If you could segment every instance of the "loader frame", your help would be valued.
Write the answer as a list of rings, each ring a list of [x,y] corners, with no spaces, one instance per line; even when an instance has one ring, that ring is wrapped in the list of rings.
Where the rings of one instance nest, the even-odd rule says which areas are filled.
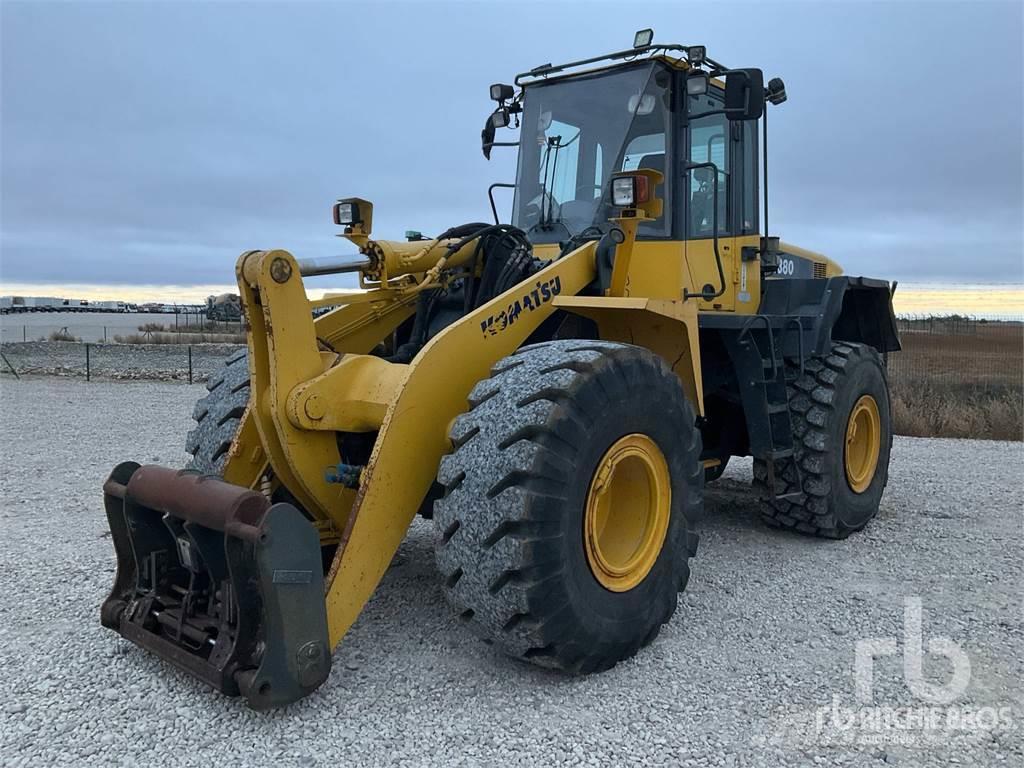
[[[691,170],[714,163],[682,163],[676,152],[689,145],[686,79],[690,64],[666,56],[682,46],[649,46],[639,51],[650,59],[619,65],[668,72],[673,103],[664,173],[647,167],[614,174],[635,178],[634,189],[675,188],[682,205],[666,211],[656,193],[619,208],[605,232],[556,243],[532,243],[524,230],[513,227],[530,262],[524,279],[475,305],[467,285],[483,280],[482,238],[455,228],[432,240],[413,233],[408,242],[371,239],[373,205],[360,197],[338,200],[334,218],[361,253],[357,262],[316,265],[283,250],[247,251],[236,262],[236,276],[248,330],[249,397],[217,480],[127,463],[117,466],[106,487],[108,517],[119,557],[115,588],[103,607],[103,623],[230,694],[244,694],[253,707],[277,706],[305,695],[327,678],[331,655],[377,587],[418,511],[430,514],[439,463],[452,449],[451,428],[480,382],[527,344],[561,338],[597,339],[639,346],[659,356],[678,377],[696,420],[705,468],[745,453],[767,463],[771,493],[774,472],[792,468],[801,490],[788,397],[789,386],[808,358],[825,354],[834,341],[863,342],[883,353],[899,350],[889,283],[846,276],[825,257],[746,230],[719,236],[717,191],[711,237],[687,239],[684,190]],[[411,352],[398,354],[398,339],[421,319],[421,299],[448,291],[465,293],[464,309],[427,330]],[[360,290],[309,298],[302,277],[358,270]],[[526,89],[596,73],[560,72],[604,60],[598,58],[521,74]],[[638,237],[640,227],[664,215],[671,224],[667,237]],[[182,650],[160,634],[171,619],[178,637],[201,644],[200,652]],[[310,577],[318,548],[331,554],[321,596],[320,571]],[[201,603],[199,624],[184,627],[191,600]],[[760,70],[726,70],[708,58],[718,74],[753,73]],[[250,510],[241,527],[234,516],[241,505]],[[234,609],[244,599],[248,614]]]

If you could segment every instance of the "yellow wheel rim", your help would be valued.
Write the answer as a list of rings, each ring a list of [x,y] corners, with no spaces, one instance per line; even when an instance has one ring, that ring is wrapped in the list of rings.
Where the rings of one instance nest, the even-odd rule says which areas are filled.
[[[863,395],[855,404],[850,414],[846,431],[845,452],[845,468],[848,484],[855,493],[862,493],[869,487],[875,475],[880,454],[881,432],[879,410],[875,399],[869,395]]]
[[[596,469],[589,488],[584,517],[584,540],[586,557],[591,571],[602,586],[614,592],[624,592],[634,588],[644,580],[659,556],[668,530],[671,508],[671,480],[667,463],[658,445],[646,435],[635,433],[619,439],[607,451]]]

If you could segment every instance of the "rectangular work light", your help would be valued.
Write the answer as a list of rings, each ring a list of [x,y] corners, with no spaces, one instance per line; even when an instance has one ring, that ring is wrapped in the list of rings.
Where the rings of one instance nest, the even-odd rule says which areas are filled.
[[[490,87],[490,98],[495,101],[502,102],[513,98],[514,94],[514,88],[512,85],[502,84],[492,84]]]
[[[334,223],[338,225],[352,226],[361,223],[359,208],[357,204],[353,202],[339,202],[335,203],[333,210],[334,218]]]
[[[700,71],[692,70],[687,73],[686,82],[687,95],[696,96],[706,94],[708,90],[709,80],[708,73]]]
[[[633,45],[634,48],[643,48],[649,46],[653,40],[653,29],[646,29],[640,30],[635,33]]]

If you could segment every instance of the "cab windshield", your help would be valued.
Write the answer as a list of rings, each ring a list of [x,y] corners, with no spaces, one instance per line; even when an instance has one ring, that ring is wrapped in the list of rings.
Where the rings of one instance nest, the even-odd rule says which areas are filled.
[[[564,241],[596,225],[604,225],[613,213],[610,203],[609,178],[613,172],[646,168],[665,172],[670,109],[670,74],[662,64],[650,63],[614,72],[528,86],[524,101],[513,222],[536,243]],[[639,235],[656,236],[668,234],[665,216],[640,226]],[[671,210],[664,183],[656,191],[665,201],[665,210]]]

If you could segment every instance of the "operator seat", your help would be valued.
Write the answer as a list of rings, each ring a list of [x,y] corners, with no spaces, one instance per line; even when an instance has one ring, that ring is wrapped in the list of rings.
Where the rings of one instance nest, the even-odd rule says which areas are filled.
[[[713,176],[714,172],[711,168],[702,167],[692,169],[691,178],[699,185],[691,193],[689,213],[690,223],[689,232],[691,236],[701,236],[713,234],[714,194]],[[723,222],[719,222],[720,229]]]

